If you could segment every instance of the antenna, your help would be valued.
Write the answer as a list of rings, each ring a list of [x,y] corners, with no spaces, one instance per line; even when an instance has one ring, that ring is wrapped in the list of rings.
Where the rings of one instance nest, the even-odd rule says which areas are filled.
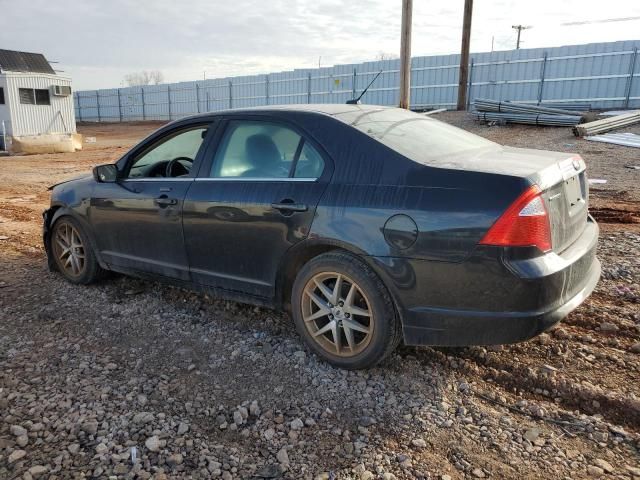
[[[376,75],[373,79],[362,92],[356,99],[352,99],[347,101],[346,104],[359,104],[360,100],[370,87],[380,75],[383,71],[382,68]]]

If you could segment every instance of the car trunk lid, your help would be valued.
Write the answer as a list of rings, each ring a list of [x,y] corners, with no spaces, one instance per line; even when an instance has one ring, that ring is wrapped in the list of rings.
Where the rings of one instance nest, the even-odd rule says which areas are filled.
[[[584,160],[579,155],[568,153],[506,147],[492,149],[482,149],[441,160],[439,166],[443,167],[513,176],[524,178],[539,186],[549,215],[553,251],[560,253],[572,244],[580,235],[586,226],[588,211],[588,184]]]

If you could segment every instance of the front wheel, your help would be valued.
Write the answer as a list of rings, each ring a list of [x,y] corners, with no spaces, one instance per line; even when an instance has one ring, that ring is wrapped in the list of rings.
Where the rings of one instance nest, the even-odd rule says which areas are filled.
[[[393,351],[400,341],[401,331],[389,293],[373,270],[355,256],[341,252],[332,252],[315,257],[301,269],[296,278],[292,293],[293,318],[299,333],[315,353],[333,365],[348,369],[368,368],[378,363]]]
[[[79,284],[88,284],[102,276],[104,270],[99,266],[87,237],[79,223],[71,217],[63,216],[55,222],[51,232],[50,243],[52,253],[56,267],[69,282]]]

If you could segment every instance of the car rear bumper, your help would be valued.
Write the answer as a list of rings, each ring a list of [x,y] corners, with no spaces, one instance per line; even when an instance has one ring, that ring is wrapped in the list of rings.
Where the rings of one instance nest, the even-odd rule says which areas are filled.
[[[538,257],[518,259],[513,253],[492,247],[479,247],[469,259],[459,263],[433,262],[409,259],[374,258],[374,265],[384,278],[396,301],[403,325],[404,340],[407,345],[429,345],[450,346],[489,345],[519,342],[534,337],[560,321],[583,302],[593,291],[600,277],[600,263],[595,256],[598,234],[597,224],[590,218],[587,226],[578,240],[562,254],[549,253]]]

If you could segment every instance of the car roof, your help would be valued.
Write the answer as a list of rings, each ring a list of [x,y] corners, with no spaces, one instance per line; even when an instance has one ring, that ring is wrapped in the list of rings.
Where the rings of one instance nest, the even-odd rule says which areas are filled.
[[[349,113],[358,112],[364,113],[384,109],[390,109],[395,107],[389,107],[377,105],[353,104],[289,104],[287,105],[275,105],[255,107],[239,108],[227,109],[214,112],[209,112],[191,116],[185,117],[190,119],[195,118],[208,117],[220,115],[229,115],[259,113],[267,113],[271,112],[278,113],[288,112],[292,113],[299,112],[315,113],[324,115],[333,116]]]

